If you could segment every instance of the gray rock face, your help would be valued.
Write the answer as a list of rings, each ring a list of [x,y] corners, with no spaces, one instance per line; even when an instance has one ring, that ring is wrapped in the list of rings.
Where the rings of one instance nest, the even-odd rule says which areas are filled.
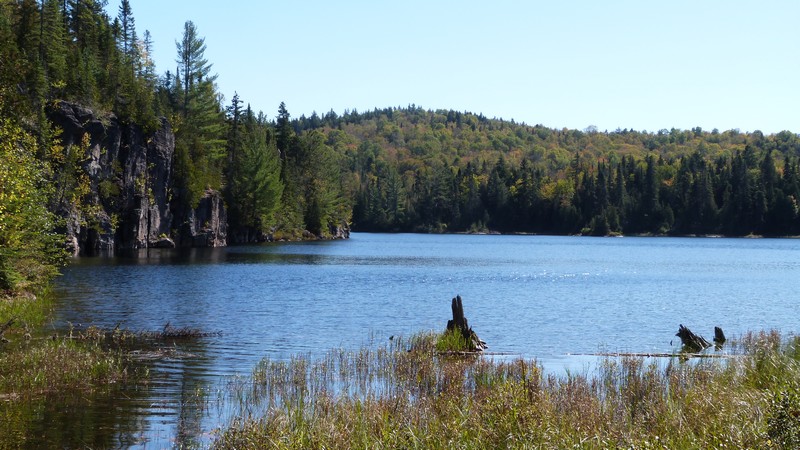
[[[188,219],[181,228],[181,247],[219,247],[226,246],[227,236],[227,217],[221,194],[217,191],[207,190],[196,208],[190,212]]]
[[[350,235],[350,228],[347,223],[343,223],[337,226],[330,226],[330,232],[333,239],[349,239]]]
[[[119,153],[122,170],[122,199],[124,203],[121,213],[124,217],[121,222],[119,231],[120,239],[118,249],[137,249],[151,247],[165,237],[169,236],[173,219],[169,204],[169,195],[172,179],[172,161],[174,150],[174,136],[166,119],[162,119],[160,128],[154,133],[146,138],[138,127],[123,127],[123,137]]]
[[[173,161],[175,146],[175,137],[168,121],[163,117],[156,131],[147,133],[138,125],[121,123],[116,116],[110,113],[101,114],[80,105],[62,101],[54,105],[49,115],[50,119],[60,130],[66,153],[79,162],[82,176],[87,178],[88,192],[76,206],[65,194],[53,207],[65,220],[66,246],[76,255],[111,254],[117,251],[150,248],[195,247],[219,247],[231,243],[254,243],[274,240],[272,234],[245,227],[229,231],[226,212],[221,192],[207,190],[196,208],[188,209],[173,201],[176,196],[173,187]],[[347,239],[350,233],[349,225],[330,225],[324,238]],[[321,238],[305,231],[305,239]],[[54,180],[57,185],[65,180]]]
[[[67,102],[59,102],[50,113],[50,119],[62,132],[62,140],[68,152],[83,152],[80,158],[82,169],[88,177],[89,193],[82,199],[83,207],[79,208],[63,198],[56,206],[57,212],[66,218],[67,245],[74,254],[94,254],[153,247],[170,247],[176,242],[183,246],[225,246],[226,215],[220,194],[209,190],[196,209],[187,213],[188,217],[175,217],[170,206],[173,178],[173,162],[175,139],[169,123],[163,117],[156,132],[146,134],[139,126],[120,123],[114,114],[100,115],[87,108]],[[183,237],[174,235],[179,228]]]

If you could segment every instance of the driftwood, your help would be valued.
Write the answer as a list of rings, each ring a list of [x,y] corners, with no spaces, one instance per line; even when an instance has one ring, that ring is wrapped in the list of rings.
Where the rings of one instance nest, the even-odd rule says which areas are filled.
[[[684,352],[678,353],[663,353],[627,352],[602,352],[600,353],[586,353],[566,354],[570,356],[582,356],[605,357],[621,357],[654,358],[673,358],[678,357],[683,359],[696,358],[719,359],[732,359],[741,357],[743,355],[722,354],[700,353],[688,353]]]
[[[468,321],[464,314],[463,305],[460,295],[457,295],[452,301],[451,306],[454,319],[448,320],[446,330],[450,332],[459,332],[464,338],[468,346],[467,351],[472,352],[480,352],[488,348],[485,342],[481,340],[468,324]]]
[[[694,333],[686,327],[680,324],[678,333],[675,334],[681,339],[684,351],[693,352],[698,352],[712,345],[703,337]]]

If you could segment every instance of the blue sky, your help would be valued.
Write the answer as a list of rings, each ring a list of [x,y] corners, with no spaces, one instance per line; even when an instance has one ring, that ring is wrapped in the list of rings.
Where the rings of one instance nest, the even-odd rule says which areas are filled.
[[[415,104],[428,109],[451,109],[557,128],[583,129],[593,125],[601,131],[622,128],[653,131],[672,128],[735,129],[773,133],[783,130],[800,132],[800,2],[790,0],[750,2],[738,1],[470,1],[285,1],[130,0],[140,38],[146,28],[153,36],[158,73],[175,70],[176,40],[180,38],[185,20],[192,20],[207,43],[206,56],[218,77],[218,88],[229,101],[235,91],[254,108],[274,117],[282,100],[293,117],[319,112],[370,109]],[[120,1],[109,0],[108,12],[115,17]]]

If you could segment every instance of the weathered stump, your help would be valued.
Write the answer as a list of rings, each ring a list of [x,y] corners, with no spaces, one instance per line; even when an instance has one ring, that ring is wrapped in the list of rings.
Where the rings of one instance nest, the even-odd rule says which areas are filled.
[[[713,341],[715,345],[715,349],[721,349],[726,340],[726,338],[723,331],[720,327],[715,327],[714,330],[715,335]]]
[[[463,303],[459,294],[452,300],[451,307],[453,316],[452,320],[448,320],[446,330],[449,332],[459,332],[467,344],[467,351],[478,352],[485,350],[488,347],[485,342],[481,340],[468,324],[468,321],[464,314]]]
[[[706,339],[701,336],[694,333],[686,327],[680,324],[678,333],[675,334],[681,339],[684,351],[695,352],[701,351],[711,345]]]

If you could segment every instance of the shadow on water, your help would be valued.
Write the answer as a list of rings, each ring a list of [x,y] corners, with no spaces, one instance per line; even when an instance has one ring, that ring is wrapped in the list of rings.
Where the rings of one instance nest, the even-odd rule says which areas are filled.
[[[158,265],[173,266],[190,265],[194,266],[228,264],[275,264],[321,266],[326,265],[379,266],[384,265],[412,267],[428,266],[433,267],[444,267],[465,265],[461,260],[450,257],[421,256],[395,256],[388,258],[384,256],[342,255],[308,252],[316,248],[324,249],[324,243],[283,243],[279,248],[277,244],[267,244],[260,246],[216,248],[165,249],[145,249],[124,251],[112,256],[82,258],[78,263],[83,266],[105,266],[109,265],[120,266],[143,266]],[[475,264],[475,258],[468,263]],[[286,252],[287,248],[296,250]],[[511,264],[515,261],[507,261]]]
[[[267,264],[271,263],[316,265],[330,263],[332,258],[326,255],[301,253],[293,254],[274,253],[269,251],[269,246],[257,247],[262,251],[255,252],[249,251],[245,248],[201,248],[179,249],[145,249],[124,251],[114,256],[107,256],[88,258],[83,258],[79,261],[79,265],[92,265],[103,266],[107,265],[124,266],[160,265],[171,266],[190,265],[194,266],[226,264]]]

